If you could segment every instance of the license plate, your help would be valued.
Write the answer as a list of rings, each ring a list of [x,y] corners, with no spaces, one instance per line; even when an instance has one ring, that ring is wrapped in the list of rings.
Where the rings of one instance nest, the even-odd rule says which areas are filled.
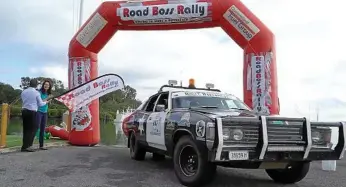
[[[229,152],[229,160],[248,160],[249,158],[249,153],[246,151],[238,151],[236,152]]]

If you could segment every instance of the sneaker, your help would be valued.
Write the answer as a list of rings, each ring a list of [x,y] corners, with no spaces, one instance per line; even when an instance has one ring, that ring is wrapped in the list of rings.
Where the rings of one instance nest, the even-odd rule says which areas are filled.
[[[47,148],[41,147],[38,149],[43,150],[47,150]]]

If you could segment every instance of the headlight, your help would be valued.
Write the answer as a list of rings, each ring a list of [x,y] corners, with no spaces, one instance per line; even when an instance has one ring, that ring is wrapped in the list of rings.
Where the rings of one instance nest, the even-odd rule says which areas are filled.
[[[243,131],[240,129],[235,129],[223,128],[223,140],[227,141],[228,140],[232,140],[239,141],[243,139],[244,135]]]
[[[323,137],[321,133],[322,132],[316,131],[312,131],[311,134],[313,143],[318,143],[322,141]]]
[[[328,127],[317,127],[312,129],[311,134],[313,145],[320,146],[325,146],[329,147],[332,146],[331,141],[331,129]]]
[[[238,141],[242,140],[244,135],[242,130],[238,129],[236,129],[232,131],[232,138],[237,141]]]
[[[230,138],[230,129],[228,128],[223,128],[223,140],[229,140]]]

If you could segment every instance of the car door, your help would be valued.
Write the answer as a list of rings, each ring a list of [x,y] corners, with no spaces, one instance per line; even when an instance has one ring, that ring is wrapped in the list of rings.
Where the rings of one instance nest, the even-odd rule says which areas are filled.
[[[145,118],[146,110],[145,112],[146,107],[148,104],[150,100],[149,99],[142,103],[140,107],[137,108],[134,114],[133,114],[135,118],[134,120],[134,124],[138,131],[136,131],[137,135],[136,133],[137,138],[141,143],[145,142],[145,138],[143,134],[144,134],[144,129],[142,119]]]
[[[158,103],[160,104],[164,104],[162,102],[166,95],[168,96],[168,93],[161,93],[155,104],[154,111],[149,115],[147,120],[146,123],[146,141],[149,146],[152,147],[162,150],[166,151],[167,149],[165,143],[165,131],[164,133],[165,127],[165,121],[167,113],[167,110],[163,111],[156,111],[156,107]]]
[[[136,124],[138,128],[138,132],[137,136],[139,141],[142,143],[146,143],[146,133],[147,135],[146,127],[148,118],[150,115],[154,110],[155,104],[159,96],[159,94],[156,94],[151,97],[150,97],[142,110],[137,113],[136,118]]]

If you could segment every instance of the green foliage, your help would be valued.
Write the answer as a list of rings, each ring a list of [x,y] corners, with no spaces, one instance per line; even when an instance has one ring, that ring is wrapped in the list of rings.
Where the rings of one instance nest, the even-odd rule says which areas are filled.
[[[16,100],[16,98],[20,95],[21,91],[20,89],[14,89],[11,85],[3,83],[0,82],[0,103],[10,103]]]
[[[11,116],[20,116],[21,114],[21,107],[16,106],[12,106],[11,104],[10,108],[10,112]]]
[[[130,108],[137,108],[141,103],[141,101],[136,99],[137,91],[133,88],[127,85],[124,90],[124,91],[120,90],[110,93],[104,96],[99,99],[100,107],[100,118],[114,119],[116,114],[117,110],[121,111]],[[11,117],[16,117],[21,116],[21,109],[20,94],[22,90],[18,89],[14,89],[11,85],[0,82],[0,103],[11,103],[10,109],[11,113]],[[61,103],[53,99],[49,104],[49,108],[48,112],[50,118],[60,118],[67,109],[67,107]],[[62,81],[46,77],[36,77],[41,84],[45,80],[50,80],[53,84],[52,95],[56,96],[60,95],[67,91]],[[30,77],[21,77],[21,83],[20,88],[24,89],[28,87],[30,81]]]
[[[48,112],[48,116],[53,116],[51,117],[55,116],[59,116],[59,114],[58,109],[49,109]]]
[[[141,103],[141,101],[137,100],[136,101],[136,97],[137,93],[135,89],[129,86],[126,86],[124,90],[124,91],[119,90],[112,93],[106,95],[100,98],[100,104],[102,104],[102,109],[109,111],[113,111],[116,112],[116,110],[123,110],[129,108],[137,108]],[[115,111],[113,110],[116,109]]]

